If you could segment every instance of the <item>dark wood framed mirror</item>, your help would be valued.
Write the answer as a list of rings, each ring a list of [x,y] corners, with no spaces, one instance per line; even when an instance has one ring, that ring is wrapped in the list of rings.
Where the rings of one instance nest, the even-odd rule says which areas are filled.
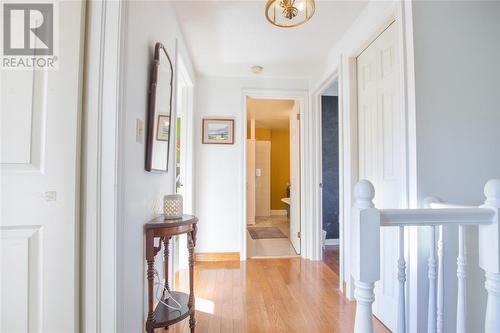
[[[147,171],[164,172],[168,171],[170,145],[172,124],[171,126],[173,88],[173,65],[166,49],[161,43],[157,42],[155,45],[151,77],[148,117],[147,122],[147,137],[146,160],[145,168]]]

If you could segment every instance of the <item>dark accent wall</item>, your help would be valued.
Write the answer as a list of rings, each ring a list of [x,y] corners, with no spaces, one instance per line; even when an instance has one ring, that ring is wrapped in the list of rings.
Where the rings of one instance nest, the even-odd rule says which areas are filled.
[[[323,203],[323,230],[327,231],[327,239],[335,239],[339,237],[339,156],[338,133],[338,96],[322,96],[322,165],[323,173],[322,177],[323,181],[322,195]]]

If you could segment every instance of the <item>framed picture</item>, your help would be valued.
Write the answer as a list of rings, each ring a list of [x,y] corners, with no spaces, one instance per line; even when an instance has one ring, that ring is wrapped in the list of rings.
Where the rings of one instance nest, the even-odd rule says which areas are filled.
[[[169,139],[170,120],[170,116],[166,115],[158,115],[156,139],[158,141],[168,141]]]
[[[203,119],[202,130],[202,144],[234,144],[234,119]]]

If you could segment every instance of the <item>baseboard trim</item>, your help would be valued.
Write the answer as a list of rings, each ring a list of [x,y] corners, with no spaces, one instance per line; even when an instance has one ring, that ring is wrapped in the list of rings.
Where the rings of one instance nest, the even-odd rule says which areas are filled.
[[[326,245],[339,245],[339,239],[326,239],[325,244]]]
[[[285,210],[271,210],[271,216],[285,216],[287,215],[287,211]]]
[[[195,261],[200,262],[210,262],[231,261],[240,261],[240,253],[238,252],[221,252],[219,253],[195,253]]]

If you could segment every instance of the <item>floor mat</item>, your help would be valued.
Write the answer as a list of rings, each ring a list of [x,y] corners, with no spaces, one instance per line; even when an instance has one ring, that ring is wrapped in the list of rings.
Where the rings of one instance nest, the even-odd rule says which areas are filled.
[[[248,228],[248,232],[249,232],[252,239],[264,239],[283,238],[287,238],[287,236],[281,232],[281,230],[275,227],[251,227],[253,228]]]

